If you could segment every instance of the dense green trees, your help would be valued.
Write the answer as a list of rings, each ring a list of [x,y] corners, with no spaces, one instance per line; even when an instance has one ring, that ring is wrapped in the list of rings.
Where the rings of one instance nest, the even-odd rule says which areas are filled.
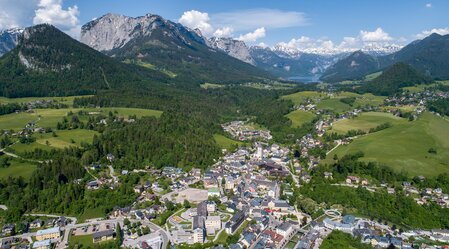
[[[427,108],[428,106],[429,110],[440,114],[440,115],[444,115],[449,116],[449,98],[443,98],[445,99],[440,99],[432,101],[429,101],[427,104]]]
[[[349,248],[366,249],[372,249],[371,245],[361,243],[359,239],[358,238],[354,238],[349,234],[336,230],[334,230],[326,237],[320,247],[320,248],[327,249],[345,249]]]

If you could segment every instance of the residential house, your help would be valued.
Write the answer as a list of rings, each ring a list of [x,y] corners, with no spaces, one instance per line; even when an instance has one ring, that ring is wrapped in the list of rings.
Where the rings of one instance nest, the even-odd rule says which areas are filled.
[[[60,238],[61,234],[61,231],[59,227],[55,227],[47,229],[37,231],[36,236],[36,240],[40,241],[50,239],[56,239]]]
[[[93,234],[92,235],[93,243],[97,243],[114,239],[114,238],[116,235],[115,231],[111,229],[107,229],[109,230],[105,230],[97,232]]]
[[[34,242],[32,248],[35,249],[50,249],[51,247],[51,240],[47,239],[47,240],[38,241]]]

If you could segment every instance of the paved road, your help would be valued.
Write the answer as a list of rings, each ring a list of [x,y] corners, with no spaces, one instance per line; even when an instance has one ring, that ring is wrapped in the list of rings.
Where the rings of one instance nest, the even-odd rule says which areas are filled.
[[[79,228],[87,226],[97,225],[109,223],[115,223],[113,224],[119,223],[123,227],[124,218],[113,219],[92,221],[83,223],[76,224],[76,218],[74,217],[66,217],[75,221],[75,222],[60,228],[64,233],[63,240],[56,245],[56,249],[63,249],[67,248],[66,244],[68,244],[68,239],[70,236],[70,231],[73,229]],[[157,225],[149,221],[143,220],[136,220],[130,219],[131,222],[140,222],[144,225],[150,227],[152,233],[159,233],[162,238],[162,248],[166,249],[168,245],[168,242],[170,238],[166,231]],[[12,237],[31,240],[31,238],[36,236],[36,231],[31,233],[27,233],[14,236],[10,236]],[[28,214],[26,215],[35,216],[60,217],[59,215],[39,214]],[[9,238],[8,236],[4,238]]]

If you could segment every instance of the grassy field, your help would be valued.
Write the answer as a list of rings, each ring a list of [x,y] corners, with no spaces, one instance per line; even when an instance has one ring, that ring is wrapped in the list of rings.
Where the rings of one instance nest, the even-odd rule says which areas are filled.
[[[376,72],[365,76],[365,81],[370,81],[376,78],[382,74],[382,71],[378,71],[380,72]]]
[[[38,119],[34,116],[27,113],[12,113],[14,114],[0,115],[0,130],[11,130],[9,129],[18,130],[24,128],[25,125],[30,122],[35,121]]]
[[[15,103],[25,103],[33,101],[42,100],[50,100],[50,99],[58,101],[60,103],[65,104],[71,106],[73,106],[73,102],[75,98],[89,97],[93,95],[85,95],[83,96],[78,96],[58,97],[34,97],[16,98],[12,98],[0,97],[0,104]]]
[[[406,172],[411,176],[423,175],[426,176],[434,176],[445,172],[449,173],[449,122],[430,113],[424,113],[416,121],[399,124],[387,129],[358,138],[348,145],[341,146],[328,155],[327,159],[323,163],[330,162],[335,153],[340,157],[346,154],[354,153],[360,151],[364,152],[363,161],[374,161],[388,166],[399,172]],[[428,152],[430,148],[436,149],[438,153],[434,154]]]
[[[106,116],[111,112],[116,113],[116,115],[123,117],[134,116],[134,115],[140,118],[144,116],[153,116],[158,118],[162,115],[162,111],[148,109],[130,108],[112,108],[74,108],[52,109],[35,109],[33,113],[16,113],[5,115],[0,115],[0,129],[9,129],[18,130],[23,128],[28,122],[36,121],[36,124],[40,127],[50,127],[55,128],[58,122],[59,122],[71,111],[75,114],[81,110],[106,115]]]
[[[337,113],[341,113],[354,109],[354,108],[349,105],[342,102],[341,102],[339,98],[329,98],[321,101],[317,104],[317,108],[319,109],[323,109],[330,110]]]
[[[335,132],[339,134],[344,134],[351,130],[362,130],[366,132],[370,129],[387,122],[391,123],[392,125],[401,124],[407,122],[405,119],[395,116],[390,113],[378,112],[366,112],[354,118],[350,119],[346,119],[340,120],[334,123],[332,127],[328,132]]]
[[[95,247],[93,241],[92,235],[82,235],[78,236],[71,236],[69,239],[69,247],[72,248],[77,248],[77,244],[78,246],[82,246],[82,248],[93,248]]]
[[[219,134],[214,134],[214,138],[217,144],[223,149],[231,150],[232,149],[239,146],[243,145],[243,142],[231,139]]]
[[[336,93],[331,96],[329,96],[326,94],[314,91],[305,91],[303,92],[299,92],[292,94],[283,96],[282,98],[292,100],[295,105],[301,104],[307,99],[311,99],[317,104],[317,108],[322,109],[326,109],[331,110],[335,112],[344,112],[355,108],[360,106],[361,107],[367,105],[378,106],[383,104],[385,97],[379,96],[375,96],[371,94],[365,94],[361,95],[356,93],[348,92],[342,92]],[[340,99],[348,97],[355,97],[356,99],[352,107],[351,106],[340,101]],[[316,101],[320,98],[320,102]]]
[[[39,134],[35,135],[36,141],[30,144],[25,144],[17,143],[11,146],[14,151],[20,154],[26,151],[32,151],[37,148],[45,150],[57,149],[61,149],[72,146],[80,146],[82,142],[91,143],[94,135],[99,133],[94,131],[83,129],[76,129],[74,130],[56,130],[57,137],[53,137],[51,133],[43,134]]]
[[[304,92],[299,92],[288,95],[282,96],[283,99],[287,99],[292,101],[295,105],[298,105],[302,103],[306,100],[309,99],[313,99],[322,98],[326,96],[326,94],[314,91],[302,91]]]
[[[449,81],[436,81],[435,83],[429,84],[422,84],[414,86],[406,87],[401,88],[406,91],[407,91],[414,93],[421,92],[425,91],[425,89],[430,87],[434,87],[441,84],[442,85],[444,85],[449,86]]]
[[[142,61],[143,60],[133,60],[127,59],[123,62],[129,64],[133,64],[146,68],[153,70],[156,70],[161,72],[172,78],[174,78],[178,75],[173,72],[166,69],[160,68],[150,63]]]
[[[10,157],[9,158],[9,163],[11,164],[9,167],[5,168],[0,168],[0,179],[5,179],[11,176],[12,177],[17,177],[21,176],[25,179],[29,179],[33,173],[37,166],[33,163]],[[6,157],[4,154],[2,157]]]
[[[101,218],[105,217],[105,213],[104,210],[97,208],[88,208],[90,209],[85,209],[84,213],[78,217],[78,222],[84,222],[89,219],[97,218]]]
[[[285,116],[288,118],[292,121],[292,127],[300,127],[304,124],[312,121],[316,116],[316,115],[310,112],[308,112],[300,110],[296,110],[292,112],[291,112]]]
[[[95,131],[83,129],[76,129],[74,130],[67,130],[55,131],[58,137],[53,137],[52,134],[46,134],[38,135],[36,143],[46,146],[48,140],[50,147],[59,148],[64,148],[72,146],[80,146],[82,142],[92,143],[92,139],[95,134],[99,134]]]

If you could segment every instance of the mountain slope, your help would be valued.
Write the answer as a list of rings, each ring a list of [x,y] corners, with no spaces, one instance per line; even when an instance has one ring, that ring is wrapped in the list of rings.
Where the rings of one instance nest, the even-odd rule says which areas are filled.
[[[255,60],[256,66],[275,74],[283,77],[306,76],[321,75],[327,67],[334,63],[336,58],[340,58],[342,54],[334,55],[324,55],[301,53],[290,54],[282,50],[279,50],[257,46],[252,46],[250,50],[251,57]]]
[[[409,64],[418,71],[437,79],[449,79],[449,35],[445,35],[443,36],[435,33],[422,40],[416,41],[411,43],[396,53],[386,56],[381,59],[386,67],[387,66],[397,62],[403,62]]]
[[[14,28],[15,29],[10,29],[0,32],[0,57],[2,56],[11,50],[17,45],[19,36],[23,31],[22,29]]]
[[[200,34],[181,25],[170,21],[156,15],[147,15],[135,18],[112,14],[108,14],[100,18],[90,22],[82,27],[81,41],[86,44],[106,54],[122,60],[131,59],[138,59],[157,68],[171,71],[178,75],[174,80],[180,83],[199,83],[210,82],[223,83],[253,80],[261,76],[269,76],[266,72],[232,57],[219,50],[208,47],[206,39]]]
[[[251,56],[250,53],[249,49],[243,41],[235,40],[231,38],[227,38],[221,37],[222,38],[215,37],[213,37],[208,40],[208,46],[215,49],[220,50],[231,56],[244,62],[248,63],[255,66],[255,62]]]
[[[19,40],[19,44],[11,51],[0,59],[0,95],[11,97],[30,96],[63,95],[86,94],[93,93],[101,89],[115,89],[138,82],[145,78],[163,81],[166,77],[160,73],[121,63],[98,52],[79,42],[52,26],[44,24],[26,28]]]
[[[328,68],[324,73],[320,79],[326,82],[337,82],[347,80],[354,80],[363,79],[365,75],[371,73],[380,69],[381,67],[380,63],[377,58],[370,55],[366,54],[361,51],[356,51],[347,57],[339,61],[333,65]]]
[[[449,35],[442,36],[437,34],[433,34],[421,40],[416,40],[395,53],[378,57],[363,56],[358,60],[349,57],[340,61],[328,68],[321,79],[330,82],[336,82],[348,79],[353,80],[361,79],[366,75],[381,70],[399,62],[402,62],[410,65],[418,71],[435,79],[449,79],[449,48]],[[353,60],[357,66],[353,67],[350,66]]]
[[[399,62],[386,69],[383,73],[362,87],[363,90],[370,92],[374,94],[383,95],[389,95],[393,93],[398,92],[402,87],[413,86],[419,84],[424,84],[432,82],[431,78],[420,73],[412,67],[405,63]]]

